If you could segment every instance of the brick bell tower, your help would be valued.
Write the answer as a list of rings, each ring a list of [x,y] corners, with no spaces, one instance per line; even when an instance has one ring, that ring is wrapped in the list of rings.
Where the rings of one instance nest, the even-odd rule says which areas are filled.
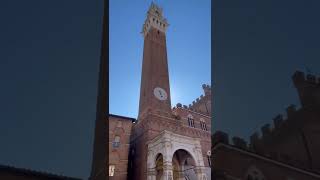
[[[143,26],[142,33],[144,40],[142,71],[139,108],[138,121],[132,126],[132,135],[130,138],[130,152],[128,164],[128,176],[130,180],[153,180],[157,179],[170,180],[183,179],[191,174],[186,174],[183,170],[188,169],[190,164],[194,168],[193,179],[208,179],[204,171],[204,160],[202,150],[202,145],[208,151],[211,145],[210,140],[210,133],[199,128],[189,127],[187,124],[187,119],[179,119],[177,115],[173,115],[173,111],[171,108],[171,103],[169,79],[166,39],[166,30],[168,26],[168,21],[164,18],[162,9],[152,2]],[[191,111],[180,108],[181,114],[192,113]],[[195,116],[200,117],[199,112]]]
[[[167,20],[163,16],[162,9],[153,3],[152,3],[147,13],[147,17],[144,23],[143,28],[141,32],[144,38],[143,60],[142,69],[141,85],[139,107],[139,114],[138,119],[140,119],[147,113],[154,113],[161,114],[165,116],[171,116],[171,101],[170,94],[169,77],[167,56],[166,43],[166,30],[168,26]]]

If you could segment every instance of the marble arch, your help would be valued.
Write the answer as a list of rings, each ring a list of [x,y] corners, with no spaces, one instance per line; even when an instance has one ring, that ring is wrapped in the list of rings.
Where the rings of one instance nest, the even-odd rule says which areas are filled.
[[[152,140],[148,142],[147,169],[148,180],[156,180],[156,172],[155,170],[156,164],[155,164],[158,154],[162,154],[163,158],[163,180],[173,180],[173,171],[172,160],[175,152],[181,149],[189,153],[193,159],[195,163],[194,170],[196,174],[196,180],[207,180],[208,178],[204,171],[204,164],[201,149],[200,138],[195,138],[184,136],[165,130]]]

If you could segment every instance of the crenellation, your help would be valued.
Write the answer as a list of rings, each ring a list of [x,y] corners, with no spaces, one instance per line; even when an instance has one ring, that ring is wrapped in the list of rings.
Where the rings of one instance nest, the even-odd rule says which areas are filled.
[[[208,86],[205,84],[203,84],[202,87],[204,89]]]
[[[304,72],[298,71],[296,71],[293,76],[292,78],[295,83],[304,82],[305,80],[305,76]]]
[[[284,119],[283,121],[283,116],[280,114],[276,116],[273,120],[274,124],[274,128],[277,129],[278,129],[282,126]]]
[[[285,123],[286,122],[291,119],[295,116],[298,110],[297,111],[296,106],[291,104],[286,108],[286,112],[287,118],[284,119],[283,115],[282,114],[278,114],[277,116],[273,118],[273,123],[274,127],[272,128],[271,129],[271,124],[267,124],[263,125],[260,129],[262,134],[261,138],[258,138],[257,133],[256,131],[252,136],[255,140],[256,141],[265,141],[266,139],[267,138],[272,137],[276,134],[277,134],[283,130],[282,128]],[[251,142],[253,142],[252,140],[251,138]]]
[[[286,110],[287,115],[287,119],[289,119],[294,116],[297,110],[296,111],[296,106],[292,104],[288,106]]]
[[[262,136],[263,138],[268,137],[271,135],[271,131],[270,124],[265,124],[265,125],[261,127]]]
[[[180,107],[181,109],[182,105],[181,103],[177,103],[176,107]]]
[[[229,138],[228,134],[222,131],[216,131],[212,136],[212,145],[214,145],[220,143],[229,144]]]
[[[306,78],[307,82],[314,84],[316,84],[316,76],[315,75],[307,74]]]
[[[205,95],[210,95],[211,93],[211,87],[208,85],[204,84],[202,85]]]
[[[292,77],[293,81],[295,85],[296,86],[300,85],[300,86],[304,84],[305,83],[307,83],[313,85],[319,85],[320,83],[320,77],[317,78],[316,75],[310,74],[305,75],[305,73],[300,71],[296,71]]]
[[[233,144],[235,146],[242,149],[248,149],[247,142],[242,138],[236,136],[232,138]]]
[[[254,160],[248,162],[248,157],[244,157],[242,163],[239,160],[241,156],[237,156],[237,154],[226,153],[223,148],[228,147],[228,146],[216,146],[214,154],[215,152],[214,164],[218,167],[222,166],[225,169],[226,164],[229,164],[228,168],[232,169],[235,163],[239,163],[242,166],[251,166],[252,163],[258,164],[256,161],[256,157],[260,156],[267,159],[276,161],[278,163],[282,163],[287,166],[291,166],[297,169],[301,169],[305,171],[315,172],[320,173],[319,162],[320,162],[318,137],[319,127],[318,125],[320,101],[320,77],[318,77],[298,71],[296,71],[292,78],[300,99],[301,107],[298,108],[292,104],[285,108],[285,113],[279,114],[273,118],[273,124],[265,124],[256,132],[251,135],[251,136],[247,147],[245,141],[238,137],[232,137],[233,147],[229,146],[231,150],[242,152],[241,149],[249,148],[245,152],[255,154]],[[271,174],[276,174],[280,177],[275,171],[274,165],[269,169]],[[220,139],[215,136],[212,141],[214,146],[218,141],[215,139]],[[297,178],[293,176],[296,179],[310,179],[307,177]],[[221,148],[220,154],[217,153],[217,149]],[[269,178],[272,176],[268,176],[269,179],[282,179],[280,178]],[[261,166],[262,170],[268,169],[268,168]],[[203,89],[208,86],[203,85]],[[249,165],[242,165],[246,163]]]
[[[250,144],[254,147],[256,143],[260,140],[258,132],[254,132],[250,137]]]
[[[183,108],[188,109],[187,105],[183,105]]]

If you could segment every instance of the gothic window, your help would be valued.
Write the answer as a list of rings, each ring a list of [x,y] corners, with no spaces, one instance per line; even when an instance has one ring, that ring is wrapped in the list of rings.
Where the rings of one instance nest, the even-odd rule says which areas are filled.
[[[194,124],[194,120],[193,116],[189,114],[187,117],[188,121],[189,128],[190,127],[195,127]]]
[[[114,176],[115,166],[116,165],[109,165],[109,176]]]
[[[200,118],[200,123],[201,129],[207,131],[207,127],[204,119],[202,118]]]
[[[120,136],[115,136],[113,143],[113,147],[115,148],[118,148],[120,145]]]

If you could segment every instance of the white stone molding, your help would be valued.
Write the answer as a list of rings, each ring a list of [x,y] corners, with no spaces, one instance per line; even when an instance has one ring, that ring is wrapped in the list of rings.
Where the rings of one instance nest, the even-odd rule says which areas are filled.
[[[172,164],[172,160],[175,152],[179,150],[183,150],[187,152],[191,157],[194,161],[195,165],[195,170],[198,180],[209,180],[205,173],[204,168],[204,163],[201,149],[200,138],[195,138],[184,136],[165,130],[152,140],[148,142],[148,155],[147,159],[148,171],[156,168],[156,164],[155,164],[157,156],[160,154],[163,156],[163,165],[164,169],[163,173],[164,180],[171,180],[173,177]],[[156,175],[148,174],[148,179],[152,179],[156,177]]]
[[[164,18],[163,14],[163,10],[159,7],[153,3],[152,3],[147,13],[147,17],[143,25],[142,32],[141,32],[144,36],[144,38],[151,28],[152,27],[164,33],[165,33],[167,28],[169,25],[166,19]]]

